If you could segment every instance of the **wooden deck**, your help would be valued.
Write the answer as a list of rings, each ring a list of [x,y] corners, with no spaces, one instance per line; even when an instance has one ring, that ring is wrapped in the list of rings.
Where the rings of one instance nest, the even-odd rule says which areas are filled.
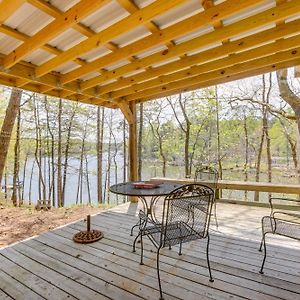
[[[77,245],[71,240],[74,233],[85,228],[85,224],[80,221],[0,250],[0,299],[117,299],[159,299],[155,265],[155,255],[149,242],[146,246],[144,267],[139,265],[139,251],[133,254],[131,246],[133,238],[129,236],[129,230],[136,221],[135,214],[137,210],[136,204],[128,203],[96,215],[92,220],[93,228],[104,231],[105,239],[89,245]],[[269,252],[263,276],[258,273],[263,254],[257,251],[260,238],[260,217],[268,214],[269,209],[226,204],[218,204],[219,226],[218,232],[212,225],[210,256],[214,282],[209,283],[205,257],[205,241],[196,241],[184,245],[182,257],[178,256],[176,246],[172,250],[164,249],[161,261],[163,288],[166,299],[253,299],[257,300],[280,299],[300,300],[300,242],[281,237],[272,237],[268,238]]]

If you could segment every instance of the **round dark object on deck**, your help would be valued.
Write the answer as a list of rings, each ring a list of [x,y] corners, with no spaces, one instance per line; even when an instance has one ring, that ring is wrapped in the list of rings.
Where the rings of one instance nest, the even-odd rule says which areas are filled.
[[[87,243],[91,243],[99,240],[103,238],[104,236],[102,232],[97,230],[91,230],[89,231],[81,231],[77,233],[73,236],[73,240],[78,243],[83,243],[83,244]]]

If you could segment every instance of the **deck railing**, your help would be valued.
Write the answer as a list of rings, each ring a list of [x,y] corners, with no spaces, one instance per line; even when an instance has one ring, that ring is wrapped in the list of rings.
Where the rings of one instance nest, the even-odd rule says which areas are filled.
[[[283,184],[263,182],[243,181],[219,180],[216,187],[220,190],[250,191],[254,192],[258,192],[275,193],[280,196],[284,198],[294,198],[300,195],[300,185],[296,184]],[[248,201],[236,199],[230,199],[222,198],[218,201],[223,202],[257,206],[269,206],[268,201]],[[188,178],[175,178],[159,177],[155,177],[150,180],[153,181],[164,181],[184,184],[193,183],[195,180]],[[283,204],[278,204],[277,207],[281,207],[287,209],[300,209],[300,207],[298,206],[288,204],[288,200],[283,200]],[[205,181],[201,180],[200,182],[209,186],[214,182],[209,181]]]

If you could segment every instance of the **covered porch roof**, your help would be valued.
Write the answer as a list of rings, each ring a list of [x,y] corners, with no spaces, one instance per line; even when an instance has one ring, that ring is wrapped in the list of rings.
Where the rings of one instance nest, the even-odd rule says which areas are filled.
[[[259,74],[300,64],[300,0],[247,0],[241,1],[229,0],[88,0],[1,0],[0,5],[0,83],[36,92],[67,99],[114,108],[120,108],[129,120],[132,112],[127,104],[144,101]]]

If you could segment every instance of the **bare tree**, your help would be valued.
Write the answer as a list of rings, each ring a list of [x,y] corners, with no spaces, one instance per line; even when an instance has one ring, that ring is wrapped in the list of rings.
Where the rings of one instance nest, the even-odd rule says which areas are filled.
[[[98,204],[101,204],[103,201],[103,196],[102,181],[103,177],[102,173],[103,165],[103,144],[104,124],[104,107],[102,107],[98,106],[97,111],[97,194]]]
[[[289,85],[287,77],[288,77],[288,69],[284,69],[282,70],[277,71],[277,79],[281,98],[287,103],[288,103],[294,112],[296,120],[297,128],[297,157],[297,161],[299,161],[300,149],[300,98],[292,89]],[[297,172],[298,176],[297,176],[300,183],[300,171],[299,164],[297,164]]]
[[[10,99],[7,108],[3,124],[1,129],[0,138],[0,183],[2,182],[2,178],[5,166],[5,163],[8,151],[10,141],[16,117],[17,117],[18,112],[22,96],[22,90],[15,88],[13,88],[11,92]]]
[[[18,204],[18,193],[17,193],[20,182],[18,182],[19,172],[20,164],[19,166],[20,150],[20,130],[21,118],[20,105],[19,107],[17,117],[17,118],[16,139],[14,149],[14,162],[13,181],[13,188],[11,200],[12,200],[14,206],[17,206]]]
[[[178,123],[180,128],[183,132],[185,136],[184,149],[185,172],[185,177],[190,177],[190,172],[191,170],[189,158],[189,152],[190,136],[191,122],[188,116],[186,108],[187,98],[188,97],[182,98],[182,94],[180,93],[177,98],[180,109],[184,119],[184,123],[179,119],[178,114],[175,108],[175,106],[171,100],[171,98],[167,98],[169,103],[171,106],[175,117]]]
[[[262,116],[262,129],[260,142],[258,152],[256,166],[256,172],[255,179],[258,183],[260,179],[261,168],[262,150],[263,150],[264,140],[266,140],[267,161],[268,169],[268,181],[271,182],[272,178],[272,167],[270,145],[269,129],[268,118],[269,111],[270,95],[272,87],[272,76],[270,72],[269,77],[269,84],[267,88],[266,82],[265,75],[262,75],[262,104],[266,104],[261,106]],[[254,197],[254,201],[259,201],[259,192],[255,190]]]
[[[159,103],[157,108],[156,109],[156,115],[154,120],[153,121],[151,116],[148,116],[148,121],[152,131],[153,136],[157,139],[159,147],[159,153],[162,160],[162,174],[165,178],[166,174],[167,159],[163,144],[164,139],[162,134],[161,127],[161,116],[163,109],[163,107],[161,103]]]
[[[62,99],[59,99],[58,116],[58,133],[57,160],[57,199],[58,207],[62,207],[63,206],[62,195],[62,184],[61,169],[62,149]]]
[[[62,206],[64,206],[65,202],[65,194],[67,178],[67,175],[69,163],[68,164],[69,158],[69,153],[70,147],[71,135],[73,124],[74,119],[77,109],[77,104],[73,106],[72,107],[71,113],[69,116],[69,122],[67,128],[67,132],[65,148],[64,153],[64,165],[63,169],[62,188]]]

